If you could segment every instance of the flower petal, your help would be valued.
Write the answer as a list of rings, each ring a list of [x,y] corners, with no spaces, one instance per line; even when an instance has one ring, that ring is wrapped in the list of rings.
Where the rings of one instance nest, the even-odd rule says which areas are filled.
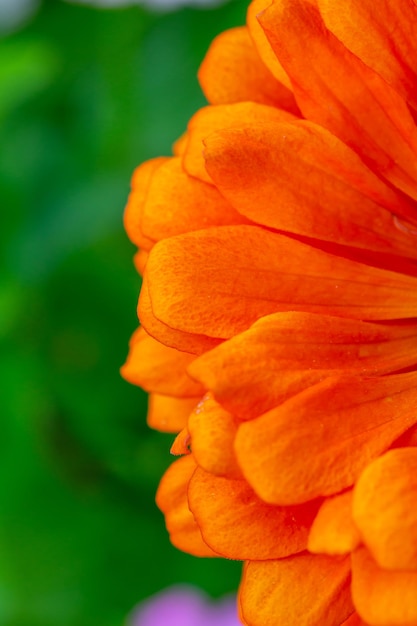
[[[344,622],[343,622],[342,626],[370,626],[364,622],[356,612],[355,612]]]
[[[176,350],[163,345],[148,335],[143,328],[139,328],[132,336],[128,358],[121,370],[123,377],[131,383],[141,386],[147,391],[177,397],[201,396],[204,392],[202,385],[196,383],[188,375],[186,369],[195,357],[187,353]]]
[[[389,447],[394,440],[417,421],[417,373],[378,378],[343,377],[325,380],[308,389],[257,419],[242,423],[237,433],[235,447],[238,461],[244,475],[255,491],[264,501],[280,505],[287,505],[301,503],[320,496],[332,495],[352,485],[371,460],[375,458]]]
[[[417,363],[417,328],[413,325],[374,324],[342,318],[299,312],[276,313],[262,318],[250,328],[202,355],[191,363],[188,369],[191,376],[210,389],[219,403],[240,419],[251,419],[271,409],[303,389],[316,383],[338,370],[358,374],[382,374],[398,371]]]
[[[234,416],[226,411],[214,401],[211,395],[207,394],[196,406],[188,421],[188,426],[192,441],[192,448],[195,459],[198,465],[207,471],[220,476],[227,476],[231,478],[241,478],[242,474],[236,460],[233,444],[239,422]]]
[[[226,31],[217,36],[212,43],[199,70],[199,82],[208,101],[215,105],[249,101],[274,106],[288,111],[295,114],[300,114],[294,98],[291,91],[276,79],[262,61],[254,45],[246,27],[238,27]]]
[[[183,429],[187,424],[188,417],[192,412],[199,400],[199,397],[193,398],[178,398],[151,393],[149,397],[147,421],[149,427],[163,432],[173,433],[177,433]]]
[[[142,284],[138,305],[138,316],[142,325],[149,334],[165,345],[174,349],[192,354],[199,354],[216,346],[221,340],[212,338],[202,334],[198,334],[190,332],[183,332],[159,320],[154,313],[149,295],[148,282],[148,272],[145,272]]]
[[[187,136],[187,132],[184,132],[174,143],[172,148],[174,157],[175,156],[180,156],[182,157],[185,151],[188,140]]]
[[[169,452],[173,455],[178,456],[187,455],[191,454],[190,445],[191,440],[189,432],[187,426],[181,430],[181,431],[177,436],[174,441]]]
[[[276,626],[280,624],[287,626],[339,626],[353,611],[350,596],[350,563],[348,558],[339,559],[316,555],[303,554],[275,561],[251,561],[246,565],[240,591],[240,599],[243,616],[248,626]]]
[[[343,555],[351,552],[360,544],[360,536],[357,529],[352,520],[352,489],[336,496],[325,500],[319,510],[316,516],[309,534],[308,545],[308,551],[315,553],[322,553],[330,555]]]
[[[417,447],[417,426],[415,425],[403,434],[395,443],[395,447]]]
[[[247,23],[251,37],[262,60],[265,65],[280,83],[286,86],[289,90],[293,91],[293,87],[289,77],[277,58],[258,20],[258,16],[261,11],[265,9],[265,0],[252,0],[249,5],[247,15]]]
[[[179,459],[170,466],[162,478],[156,496],[156,503],[165,516],[165,520],[170,539],[174,546],[195,556],[217,556],[202,539],[200,531],[188,506],[187,491],[189,481],[196,467],[193,457],[189,455]]]
[[[154,173],[149,183],[148,191],[143,204],[140,227],[142,232],[149,240],[156,241],[183,233],[216,225],[244,223],[248,221],[232,208],[215,187],[202,182],[188,175],[182,168],[181,159],[177,157],[165,161]]]
[[[327,26],[343,43],[351,51],[384,78],[389,84],[393,86],[404,99],[408,100],[413,107],[417,109],[417,49],[415,43],[415,26],[417,19],[417,5],[411,0],[397,0],[393,2],[386,0],[349,0],[349,4],[332,0],[318,0],[320,11]]]
[[[352,555],[352,594],[354,603],[359,615],[373,626],[415,626],[417,622],[417,572],[387,571],[379,568],[366,549],[362,547]]]
[[[139,249],[135,254],[133,259],[135,268],[140,275],[143,276],[147,260],[149,253],[143,249]],[[152,247],[153,243],[154,242],[149,242],[149,248]]]
[[[203,155],[203,140],[212,133],[218,130],[232,128],[243,128],[247,125],[256,122],[260,123],[290,121],[295,119],[294,115],[274,107],[252,102],[243,102],[233,104],[204,107],[197,112],[191,119],[188,125],[187,142],[183,157],[183,165],[187,173],[205,182],[213,183],[206,170]]]
[[[326,128],[356,150],[366,163],[403,191],[417,198],[417,129],[405,101],[377,74],[346,49],[325,27],[318,11],[308,0],[280,0],[267,9],[259,18],[262,26],[280,62],[291,78],[297,102],[304,116]],[[308,52],[308,71],[306,71],[305,55],[300,54],[300,39]]]
[[[301,120],[295,123],[272,123],[218,131],[205,140],[206,169],[220,191],[239,212],[254,222],[281,230],[344,245],[417,258],[417,247],[414,238],[397,227],[392,214],[411,220],[415,215],[415,207],[380,181],[364,164],[354,152],[332,134],[315,124]]]
[[[135,170],[131,183],[131,190],[125,210],[124,217],[124,226],[127,234],[131,241],[140,247],[148,250],[152,247],[153,242],[143,235],[141,228],[142,214],[142,210],[150,182],[154,173],[167,159],[162,157],[147,161]]]
[[[227,338],[245,330],[261,316],[285,310],[302,310],[359,319],[392,319],[417,316],[417,279],[364,265],[320,251],[296,240],[252,226],[235,226],[214,228],[183,235],[158,242],[151,251],[147,264],[145,277],[148,281],[150,305],[153,316],[161,323],[184,333],[193,333],[215,338]],[[148,332],[166,344],[193,352],[197,350],[174,345],[148,328],[139,304],[140,319]]]
[[[354,489],[353,517],[365,543],[377,563],[381,568],[393,570],[417,570],[417,448],[399,448],[388,452],[368,466],[360,477]]]
[[[280,558],[306,550],[308,531],[318,507],[318,503],[311,503],[297,507],[277,507],[266,504],[260,500],[244,480],[232,480],[210,474],[201,469],[197,469],[190,482],[189,491],[189,504],[200,528],[204,540],[217,552],[228,558],[242,560],[262,560]]]

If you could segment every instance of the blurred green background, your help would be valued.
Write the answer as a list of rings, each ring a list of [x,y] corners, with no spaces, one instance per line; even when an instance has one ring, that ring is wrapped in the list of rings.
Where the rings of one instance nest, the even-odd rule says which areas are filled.
[[[180,553],[169,544],[162,517],[153,502],[160,475],[172,460],[168,452],[173,437],[151,432],[145,424],[146,395],[121,379],[118,370],[125,357],[129,337],[137,325],[135,310],[140,283],[131,263],[134,250],[122,230],[122,216],[132,170],[141,161],[160,154],[169,154],[173,142],[183,131],[189,117],[204,101],[196,80],[197,68],[212,37],[225,28],[245,22],[246,1],[238,0],[213,8],[180,8],[167,13],[154,13],[138,6],[105,10],[53,0],[48,0],[26,24],[2,36],[0,43],[0,209],[1,220],[0,327],[1,352],[0,437],[0,626],[120,626],[136,602],[174,582],[196,583],[214,596],[236,589],[241,565],[221,560],[200,560]]]

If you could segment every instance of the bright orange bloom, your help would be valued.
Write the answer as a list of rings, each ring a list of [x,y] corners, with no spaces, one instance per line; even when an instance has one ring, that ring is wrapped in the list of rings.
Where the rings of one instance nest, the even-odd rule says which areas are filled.
[[[172,452],[183,455],[164,475],[157,495],[173,544],[193,554],[246,561],[240,591],[241,622],[251,626],[417,626],[417,4],[416,0],[291,0],[254,0],[249,8],[247,26],[226,31],[213,42],[198,75],[209,105],[196,113],[170,159],[156,159],[141,166],[135,173],[125,221],[128,236],[141,248],[136,265],[145,274],[138,307],[142,328],[134,335],[123,375],[151,392],[149,422],[154,428],[179,433]]]

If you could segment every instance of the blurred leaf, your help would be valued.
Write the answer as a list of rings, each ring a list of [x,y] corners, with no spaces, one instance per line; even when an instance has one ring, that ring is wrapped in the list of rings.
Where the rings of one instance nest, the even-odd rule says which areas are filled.
[[[247,3],[239,0],[212,10],[185,9],[165,15],[153,15],[138,6],[106,11],[54,0],[44,0],[41,10],[26,28],[0,41],[0,190],[2,197],[0,312],[1,441],[0,445],[0,626],[120,626],[130,609],[144,597],[174,582],[193,582],[216,596],[236,588],[241,564],[219,560],[200,560],[180,553],[170,545],[162,517],[153,501],[159,478],[170,462],[171,436],[153,432],[146,427],[146,394],[122,380],[118,371],[126,355],[129,337],[138,324],[135,311],[140,282],[132,264],[133,248],[122,231],[122,215],[134,166],[158,153],[169,153],[172,141],[183,131],[189,117],[204,102],[195,74],[209,40],[223,28],[243,22]]]
[[[44,208],[43,215],[34,215],[20,231],[16,240],[12,241],[13,264],[16,270],[28,280],[44,278],[68,255],[93,245],[112,232],[121,232],[123,207],[128,193],[127,180],[116,176],[112,172],[108,173],[103,171],[98,179],[81,182],[73,189],[68,189],[66,194],[53,196],[51,205]]]
[[[9,111],[34,95],[38,94],[50,84],[59,69],[59,63],[56,52],[51,44],[41,40],[16,40],[10,39],[3,42],[0,48],[0,122]]]

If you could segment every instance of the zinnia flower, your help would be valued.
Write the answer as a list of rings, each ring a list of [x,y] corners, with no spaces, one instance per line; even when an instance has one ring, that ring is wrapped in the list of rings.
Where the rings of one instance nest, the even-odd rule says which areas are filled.
[[[179,433],[172,452],[185,455],[168,468],[156,495],[174,545],[198,556],[219,556],[246,561],[238,599],[242,622],[250,626],[417,626],[417,154],[417,5],[415,0],[280,0],[254,0],[249,8],[247,26],[226,31],[212,43],[198,76],[210,105],[196,113],[175,149],[175,157],[151,160],[136,171],[125,219],[128,234],[140,248],[136,263],[144,275],[139,304],[140,330],[134,335],[123,375],[150,392],[149,424],[157,429]]]

